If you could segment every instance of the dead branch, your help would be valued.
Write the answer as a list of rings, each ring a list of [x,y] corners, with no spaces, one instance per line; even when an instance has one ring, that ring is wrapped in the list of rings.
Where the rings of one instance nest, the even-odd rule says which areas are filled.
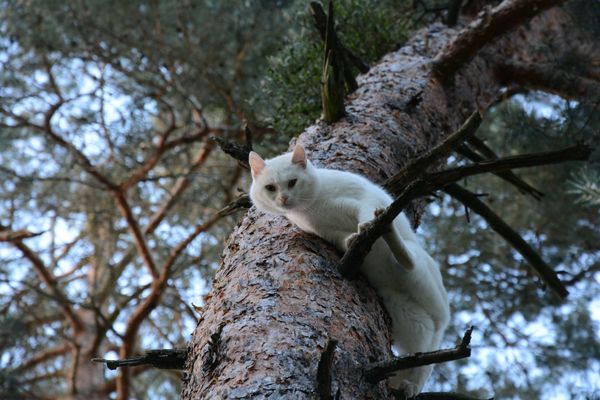
[[[473,193],[463,188],[457,184],[453,183],[444,187],[444,191],[461,202],[481,216],[488,223],[492,229],[498,233],[520,253],[536,271],[541,278],[560,298],[564,298],[568,295],[568,291],[562,283],[552,268],[546,264],[537,252],[515,231]]]
[[[505,223],[482,203],[472,194],[473,198],[478,201],[473,207],[465,202],[472,201],[471,197],[459,191],[460,187],[454,183],[470,175],[488,172],[504,171],[517,168],[545,165],[574,160],[584,160],[588,158],[592,150],[588,145],[579,144],[562,150],[508,157],[450,169],[438,172],[425,173],[426,165],[422,160],[436,158],[431,155],[427,155],[417,158],[414,164],[408,165],[404,170],[394,177],[391,181],[399,177],[395,184],[387,187],[391,192],[396,192],[401,189],[404,182],[411,180],[409,184],[404,186],[402,193],[378,216],[368,223],[366,229],[360,231],[352,242],[339,263],[339,269],[342,275],[351,278],[356,275],[364,259],[371,249],[376,240],[388,231],[390,225],[411,200],[442,188],[448,193],[452,195],[451,191],[457,192],[457,196],[462,195],[468,197],[463,203],[478,213],[482,212],[496,223],[489,223],[494,230],[500,229],[499,233],[522,254],[531,265],[540,275],[561,297],[565,297],[568,293],[553,271],[529,245]],[[452,134],[448,139],[456,145],[461,145]],[[447,148],[443,144],[434,149]],[[421,166],[420,170],[415,168],[415,163]]]
[[[251,207],[252,203],[247,193],[242,194],[232,201],[225,207],[218,211],[219,215],[223,216],[227,216],[233,214],[238,210],[242,208],[246,209]]]
[[[0,226],[0,242],[9,242],[31,238],[39,236],[45,233],[45,231],[37,232],[31,232],[27,230],[23,229],[18,230],[14,231],[10,230],[3,230]]]
[[[468,26],[459,32],[456,38],[447,45],[434,59],[432,65],[432,74],[438,79],[444,81],[450,81],[458,69],[470,61],[480,49],[494,39],[510,31],[545,10],[560,4],[566,0],[506,0],[488,12],[484,11],[482,15]]]
[[[408,164],[404,166],[400,172],[388,180],[384,186],[393,193],[397,193],[405,187],[408,183],[423,175],[426,171],[435,161],[447,156],[467,138],[473,135],[481,124],[482,118],[480,111],[476,111],[471,114],[460,128],[451,134],[447,136],[438,144],[429,150],[413,159]]]
[[[316,28],[322,41],[325,42],[326,38],[327,16],[324,11],[322,5],[318,2],[310,2],[309,8],[310,12],[313,17]],[[369,65],[362,60],[349,49],[340,42],[336,34],[336,40],[338,44],[338,48],[343,52],[346,59],[363,74],[369,71]],[[350,86],[350,82],[347,79],[346,84]]]
[[[92,362],[103,363],[110,369],[113,370],[123,367],[129,367],[143,365],[148,365],[154,368],[163,369],[172,369],[183,370],[187,354],[187,349],[156,349],[145,351],[142,356],[118,360],[109,360],[101,358],[93,358]]]
[[[446,18],[445,22],[447,26],[452,26],[456,25],[457,22],[459,17],[460,11],[462,4],[462,0],[451,0],[449,4]]]
[[[397,371],[427,365],[451,361],[469,357],[471,354],[471,350],[469,347],[473,327],[470,327],[465,333],[460,343],[455,347],[451,349],[446,349],[422,353],[417,353],[412,355],[401,357],[397,357],[390,360],[382,361],[370,364],[364,368],[363,374],[367,382],[376,383],[387,378],[393,373]]]
[[[333,339],[329,339],[325,348],[321,354],[318,365],[317,372],[317,392],[320,400],[332,400],[332,373],[335,351],[337,344],[337,340]]]
[[[246,169],[249,169],[248,158],[249,154],[252,149],[246,145],[242,146],[232,141],[220,137],[212,136],[211,135],[210,139],[216,142],[223,151],[238,161],[239,164]]]
[[[459,393],[451,392],[423,392],[416,396],[410,400],[494,400],[494,398],[482,399],[477,398]]]
[[[456,151],[461,155],[476,163],[478,162],[490,160],[499,158],[498,156],[477,137],[473,136],[467,140],[467,143],[458,147]],[[530,195],[537,200],[541,200],[544,194],[526,182],[511,171],[502,171],[500,172],[494,172],[494,174],[517,188],[522,193]],[[472,149],[471,147],[475,148],[479,153]],[[486,147],[477,146],[480,144]]]
[[[506,157],[477,163],[426,174],[427,175],[423,178],[437,187],[442,187],[447,184],[454,182],[473,175],[491,172],[496,172],[508,171],[513,169],[555,164],[570,161],[578,161],[587,160],[591,154],[593,149],[589,146],[584,144],[578,144],[567,148],[559,150],[527,154]]]
[[[432,149],[417,157],[410,162],[397,174],[388,180],[385,187],[393,193],[402,192],[386,209],[386,210],[369,223],[369,229],[361,230],[340,261],[339,268],[342,275],[348,277],[354,277],[358,272],[360,266],[376,240],[388,230],[390,225],[397,216],[408,204],[413,199],[433,191],[435,187],[424,180],[419,179],[433,162],[447,155],[464,141],[466,137],[473,135],[481,122],[481,114],[476,110],[458,130],[448,136]]]
[[[338,268],[343,277],[354,278],[358,273],[360,267],[376,240],[389,230],[389,226],[393,221],[412,200],[425,194],[432,192],[435,188],[426,181],[420,179],[410,183],[398,197],[378,216],[368,223],[368,227],[358,233],[343,256],[339,263]]]
[[[588,99],[598,95],[600,92],[600,85],[597,81],[573,74],[561,69],[555,65],[532,65],[515,62],[499,64],[496,69],[496,73],[501,82],[508,85],[512,84],[522,88],[533,90],[541,90],[554,93],[564,98],[582,100]]]

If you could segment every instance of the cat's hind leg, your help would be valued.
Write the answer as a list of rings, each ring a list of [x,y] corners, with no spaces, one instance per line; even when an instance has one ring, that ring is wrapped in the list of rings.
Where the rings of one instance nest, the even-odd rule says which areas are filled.
[[[407,269],[414,269],[414,264],[412,251],[406,246],[395,223],[392,223],[382,237],[387,244],[398,263],[403,267]],[[360,210],[358,218],[358,231],[360,232],[368,227],[371,221],[385,210],[384,208],[380,208],[369,206],[363,206]]]
[[[430,351],[438,349],[431,347],[434,342],[439,342],[435,328],[435,323],[423,308],[413,301],[409,295],[387,288],[381,288],[378,292],[392,320],[391,333],[393,346],[400,356]],[[433,366],[430,365],[398,371],[387,380],[389,386],[402,392],[408,397],[416,396],[421,390],[433,370]]]

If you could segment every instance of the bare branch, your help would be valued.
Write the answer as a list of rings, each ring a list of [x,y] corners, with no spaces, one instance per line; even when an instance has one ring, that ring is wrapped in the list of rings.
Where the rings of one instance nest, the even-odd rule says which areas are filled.
[[[476,163],[479,162],[498,158],[496,154],[479,139],[473,135],[463,146],[458,147],[456,151],[461,155]],[[511,171],[503,171],[501,172],[494,172],[494,174],[516,187],[521,193],[528,194],[537,200],[541,200],[544,194],[526,182]],[[470,148],[472,145],[479,153]]]
[[[248,194],[244,193],[239,196],[222,209],[218,211],[219,215],[223,216],[227,216],[232,214],[238,210],[242,208],[251,208],[252,204]]]
[[[584,100],[592,98],[600,94],[600,83],[594,80],[572,74],[559,68],[555,65],[532,65],[515,62],[500,64],[496,69],[498,78],[505,84],[513,84],[519,87],[534,90],[541,90],[554,93],[564,98],[571,99]]]
[[[436,161],[448,155],[467,138],[472,136],[476,132],[482,121],[482,117],[480,111],[474,111],[459,129],[446,137],[438,144],[429,150],[413,159],[397,174],[388,180],[384,186],[393,193],[396,193],[410,182],[423,175],[430,166]]]
[[[451,80],[458,69],[470,61],[480,49],[493,40],[527,21],[543,11],[564,2],[566,0],[505,0],[489,12],[485,12],[481,17],[462,30],[435,58],[432,65],[432,74],[438,79],[445,81]]]
[[[138,330],[142,323],[155,308],[159,305],[159,301],[166,287],[173,266],[178,257],[197,236],[211,227],[216,223],[221,216],[217,213],[201,224],[184,240],[173,249],[162,270],[160,275],[152,281],[150,294],[136,307],[127,323],[119,353],[119,356],[124,359],[130,357],[135,347],[135,340]],[[128,372],[120,371],[117,381],[117,385],[119,393],[124,393],[121,388],[125,388],[129,386],[129,376]]]
[[[437,189],[443,188],[447,192],[452,195],[451,190],[466,197],[463,202],[478,213],[484,212],[486,216],[482,215],[485,219],[490,218],[496,223],[489,222],[492,228],[496,230],[510,243],[521,252],[531,265],[552,288],[563,298],[568,294],[552,269],[544,263],[539,255],[515,232],[472,194],[477,203],[467,204],[471,197],[458,190],[465,190],[453,183],[465,177],[486,172],[504,171],[513,168],[519,168],[550,164],[573,160],[586,160],[591,153],[591,147],[580,144],[562,150],[533,154],[509,157],[432,173],[424,173],[426,166],[422,166],[421,170],[413,169],[412,164],[406,167],[407,172],[402,172],[393,178],[400,176],[399,182],[405,182],[408,178],[412,178],[411,184],[405,185],[402,193],[378,216],[368,223],[367,228],[359,232],[342,258],[339,265],[339,269],[342,275],[348,277],[355,277],[364,259],[371,249],[376,240],[389,230],[389,226],[412,199],[428,194]],[[399,186],[394,185],[390,190],[397,191]]]
[[[568,291],[550,266],[546,264],[537,252],[514,230],[486,205],[473,193],[456,184],[451,184],[444,187],[444,191],[464,204],[480,215],[489,224],[492,229],[498,233],[520,253],[536,271],[541,278],[560,298],[564,298],[568,295]]]
[[[368,382],[375,383],[386,379],[393,373],[397,371],[427,365],[451,361],[469,357],[471,354],[471,350],[469,347],[473,327],[470,327],[465,333],[460,343],[455,348],[422,353],[417,353],[412,355],[401,357],[397,357],[390,360],[382,361],[371,364],[365,367],[363,374]]]
[[[232,157],[237,160],[240,165],[246,169],[249,169],[248,158],[249,154],[252,149],[247,144],[243,146],[229,140],[220,137],[214,136],[209,137],[219,145],[219,146],[224,152]]]
[[[186,361],[187,349],[158,349],[145,351],[143,356],[136,357],[119,360],[108,360],[101,358],[93,358],[91,361],[99,363],[104,363],[111,371],[121,367],[129,367],[143,365],[148,365],[154,368],[161,369],[173,369],[182,370]]]
[[[83,329],[83,325],[80,319],[71,307],[71,304],[61,289],[60,289],[56,280],[52,273],[48,270],[42,259],[30,248],[21,241],[17,240],[11,242],[32,264],[43,282],[47,285],[56,301],[57,301],[62,309],[64,314],[71,323],[72,326],[75,331],[80,331]],[[0,229],[4,229],[1,225]]]
[[[445,21],[446,25],[450,26],[454,26],[457,22],[460,14],[460,10],[462,5],[462,0],[450,0],[449,6],[448,7],[447,16]]]
[[[390,192],[395,193],[402,189],[402,192],[385,211],[370,222],[370,228],[360,231],[340,261],[339,268],[342,275],[348,277],[352,277],[356,275],[360,266],[376,240],[389,229],[389,226],[401,211],[415,198],[433,191],[434,186],[419,178],[424,175],[426,170],[432,163],[440,158],[448,155],[454,148],[458,146],[468,137],[474,134],[481,122],[481,114],[476,110],[457,131],[449,135],[432,149],[417,157],[403,168],[398,174],[388,180],[385,186]]]
[[[321,354],[318,365],[317,372],[317,392],[320,400],[332,400],[332,389],[331,385],[332,381],[332,373],[335,351],[337,344],[337,340],[333,339],[329,339],[325,348]]]
[[[424,179],[428,181],[437,187],[441,187],[445,185],[473,175],[491,172],[500,172],[518,168],[522,168],[561,163],[568,161],[580,161],[587,160],[592,152],[592,147],[582,144],[578,144],[567,148],[559,150],[527,154],[506,157],[498,159],[486,161],[427,174]]]
[[[481,399],[459,393],[451,392],[423,392],[416,396],[412,400],[481,400]],[[493,398],[488,398],[484,400],[493,400]]]
[[[38,232],[34,233],[24,229],[14,231],[4,230],[0,229],[0,242],[10,242],[18,240],[22,240],[39,236],[45,233],[45,231]]]
[[[134,243],[147,268],[154,279],[158,277],[158,272],[154,261],[147,244],[146,240],[139,227],[138,223],[124,194],[122,191],[117,189],[117,190],[111,192],[117,203],[117,206],[121,214],[125,219],[130,230],[134,238]]]
[[[39,364],[64,354],[71,350],[71,346],[67,344],[62,344],[55,347],[45,349],[37,353],[27,360],[23,361],[20,365],[16,367],[17,370],[22,371],[29,369],[38,365]]]

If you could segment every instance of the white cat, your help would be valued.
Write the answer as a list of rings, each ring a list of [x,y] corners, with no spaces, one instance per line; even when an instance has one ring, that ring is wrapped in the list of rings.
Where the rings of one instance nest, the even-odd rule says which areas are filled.
[[[344,171],[319,168],[313,166],[307,158],[303,147],[297,144],[293,151],[265,161],[255,152],[250,152],[249,159],[253,180],[249,196],[257,208],[265,212],[284,216],[303,230],[314,234],[334,244],[342,251],[347,250],[347,243],[363,224],[373,219],[377,211],[386,207],[392,202],[392,197],[380,187],[360,175]],[[437,264],[420,245],[404,214],[399,214],[389,232],[376,242],[360,269],[381,298],[392,320],[392,342],[399,354],[422,352],[437,350],[449,320],[449,309],[447,296]],[[388,379],[389,386],[405,391],[406,395],[413,396],[419,393],[432,370],[432,365],[401,371]]]

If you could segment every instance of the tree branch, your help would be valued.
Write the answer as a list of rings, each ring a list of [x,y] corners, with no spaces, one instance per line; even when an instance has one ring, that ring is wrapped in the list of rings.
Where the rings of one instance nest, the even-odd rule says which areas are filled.
[[[157,349],[145,351],[143,356],[129,358],[118,360],[109,360],[101,358],[93,358],[91,361],[99,363],[104,363],[111,371],[121,367],[129,367],[143,365],[148,365],[154,368],[161,369],[172,369],[183,370],[185,364],[187,353],[187,349]]]
[[[393,373],[400,370],[433,364],[451,361],[469,357],[471,354],[471,350],[469,347],[473,327],[470,327],[465,333],[460,343],[454,348],[422,353],[417,353],[412,355],[401,357],[397,357],[389,360],[373,363],[365,367],[363,374],[366,380],[371,383],[376,383],[386,379]]]
[[[29,369],[38,365],[39,364],[64,354],[71,350],[71,347],[67,344],[62,344],[55,347],[45,349],[37,353],[27,360],[22,362],[21,364],[16,367],[17,370],[22,371]]]
[[[199,168],[204,163],[211,152],[212,152],[213,146],[211,142],[205,140],[205,144],[196,154],[191,165],[184,175],[176,181],[170,191],[170,197],[150,218],[148,223],[143,230],[143,235],[150,235],[159,226],[167,213],[174,205],[190,184],[190,175]],[[124,256],[117,262],[115,266],[111,269],[110,276],[97,292],[98,294],[97,298],[100,303],[108,296],[110,289],[114,287],[116,281],[124,269],[131,261],[135,254],[135,246],[128,249]]]
[[[242,146],[232,141],[220,137],[212,136],[211,135],[210,139],[217,143],[224,152],[232,157],[237,160],[240,165],[246,169],[250,169],[248,162],[249,153],[253,149],[247,145]]]
[[[24,229],[14,231],[4,230],[0,227],[0,242],[9,242],[31,238],[39,236],[45,233],[45,231],[37,232],[34,233]]]
[[[66,318],[70,321],[74,331],[78,332],[83,330],[83,323],[71,307],[69,301],[64,293],[60,289],[56,280],[52,273],[48,270],[43,261],[38,255],[20,240],[11,242],[32,264],[43,282],[48,286],[54,297],[61,307]]]
[[[460,10],[462,5],[462,0],[450,0],[447,13],[446,22],[445,20],[446,25],[451,26],[455,26],[458,20],[460,14]]]
[[[452,195],[451,191],[469,197],[461,201],[478,213],[484,212],[484,219],[491,218],[494,223],[488,221],[494,230],[498,231],[502,236],[518,250],[521,249],[523,255],[534,268],[539,271],[541,276],[561,297],[565,297],[568,293],[551,268],[545,264],[537,253],[525,243],[523,239],[472,194],[473,199],[465,194],[459,191],[460,187],[454,183],[468,176],[489,172],[505,171],[510,169],[543,165],[556,163],[572,160],[584,160],[588,158],[592,149],[588,146],[580,144],[562,150],[502,158],[481,163],[432,173],[424,173],[427,165],[421,160],[430,159],[436,159],[430,153],[416,159],[415,163],[409,165],[400,173],[390,180],[397,182],[392,186],[388,184],[388,188],[394,193],[404,186],[403,192],[379,215],[367,224],[366,228],[358,232],[340,261],[339,270],[342,275],[351,278],[356,275],[364,259],[371,249],[376,240],[389,230],[389,226],[411,200],[441,188]],[[453,133],[447,140],[456,145],[460,144]],[[435,149],[448,149],[448,147],[443,143]],[[414,165],[420,165],[421,169],[415,169]],[[465,201],[471,201],[473,205],[465,203]],[[408,185],[403,184],[411,179]],[[515,235],[520,239],[516,240]],[[500,232],[510,232],[514,234]]]
[[[339,270],[343,276],[351,278],[356,275],[364,259],[377,239],[388,230],[390,225],[397,216],[408,204],[412,200],[433,190],[434,186],[419,178],[424,175],[426,170],[432,163],[440,158],[448,155],[455,147],[460,145],[466,138],[474,134],[481,122],[481,114],[476,110],[458,130],[444,138],[440,143],[428,151],[409,162],[401,171],[386,182],[385,187],[392,193],[402,192],[380,215],[370,222],[369,229],[361,230],[340,261]]]
[[[600,94],[600,84],[596,81],[583,77],[575,75],[559,68],[555,65],[532,65],[515,62],[501,64],[497,66],[496,73],[501,82],[508,85],[513,84],[526,89],[541,90],[554,93],[566,99],[576,99],[581,101]]]
[[[145,238],[139,227],[137,220],[134,215],[123,191],[117,189],[111,192],[117,203],[117,206],[121,214],[125,219],[130,230],[134,238],[134,243],[148,270],[154,279],[158,277],[158,271],[149,249]]]
[[[456,151],[461,155],[476,163],[483,161],[492,160],[498,158],[495,153],[480,140],[476,137],[472,135],[463,146],[458,147]],[[506,181],[516,187],[521,193],[528,194],[537,200],[541,200],[544,194],[526,182],[511,171],[503,171],[501,172],[494,172],[495,175]],[[471,149],[471,145],[483,155],[483,156]]]
[[[451,392],[423,392],[416,396],[410,400],[481,400],[477,398],[459,393]],[[486,399],[487,400],[493,400],[494,397]]]
[[[412,200],[436,189],[425,181],[420,179],[410,183],[398,197],[380,214],[375,218],[369,222],[367,228],[357,233],[347,250],[342,257],[339,263],[338,268],[343,277],[354,278],[358,273],[360,267],[376,240],[389,230],[390,225],[393,221]]]
[[[53,116],[64,103],[64,101],[59,101],[48,109],[44,116],[44,123],[43,127],[32,124],[29,125],[43,131],[45,135],[69,152],[83,169],[95,178],[106,187],[113,190],[118,187],[98,170],[84,154],[71,143],[62,138],[61,136],[55,133],[52,127],[51,122]]]
[[[435,161],[447,156],[467,138],[473,136],[481,124],[482,118],[480,111],[474,111],[467,119],[459,129],[447,136],[438,144],[429,150],[410,161],[402,169],[399,173],[387,180],[384,187],[393,193],[397,193],[412,181],[425,174],[427,168],[431,166]]]
[[[489,224],[492,229],[498,233],[522,255],[534,269],[545,283],[561,298],[565,298],[568,294],[567,290],[551,267],[545,263],[538,253],[514,230],[486,205],[473,193],[454,183],[444,187],[444,191],[464,204],[480,215]]]
[[[142,323],[148,316],[159,304],[159,300],[163,293],[171,273],[172,268],[176,260],[183,251],[198,235],[213,226],[221,216],[217,213],[201,224],[183,241],[174,248],[162,269],[161,274],[152,281],[150,294],[136,307],[127,323],[119,353],[121,358],[128,358],[132,353],[134,348],[136,335]],[[117,378],[117,388],[120,393],[126,393],[129,386],[129,374],[121,371]]]
[[[317,372],[317,392],[320,400],[332,400],[332,389],[331,385],[332,381],[332,373],[335,351],[337,344],[337,340],[333,339],[329,339],[325,348],[321,354],[318,365]]]
[[[573,146],[559,150],[527,154],[506,157],[494,160],[484,161],[470,165],[453,168],[437,172],[429,173],[423,178],[435,186],[440,187],[460,180],[473,175],[491,172],[497,173],[514,169],[561,163],[568,161],[578,161],[587,160],[592,152],[592,148],[584,144],[578,144]]]
[[[488,12],[484,12],[481,17],[459,32],[456,38],[445,47],[434,59],[432,65],[432,74],[438,79],[444,81],[450,81],[458,69],[469,62],[479,50],[491,41],[520,25],[545,10],[564,2],[566,0],[506,0]]]
[[[321,4],[314,1],[310,3],[309,8],[310,12],[313,17],[315,24],[315,26],[319,34],[322,41],[325,42],[326,38],[327,16],[324,11]],[[336,37],[338,44],[338,48],[343,51],[347,61],[348,61],[358,69],[360,73],[365,73],[369,71],[369,65],[362,60],[340,42],[338,38]],[[350,82],[346,81],[347,85],[351,86]]]

